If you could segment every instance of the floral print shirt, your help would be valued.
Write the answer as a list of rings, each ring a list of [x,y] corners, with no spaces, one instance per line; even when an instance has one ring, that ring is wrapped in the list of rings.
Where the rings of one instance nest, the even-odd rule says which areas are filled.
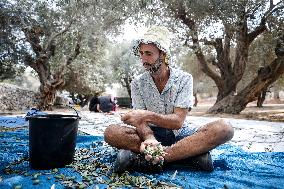
[[[187,109],[192,108],[193,102],[193,80],[192,75],[181,70],[170,67],[170,76],[162,92],[160,93],[157,88],[150,74],[146,72],[140,75],[132,81],[131,86],[131,93],[132,103],[133,109],[142,109],[152,111],[161,114],[172,114],[175,107],[180,108],[185,108]],[[174,130],[175,135],[177,135],[182,131],[189,125],[187,119],[184,123],[182,128],[178,130]]]

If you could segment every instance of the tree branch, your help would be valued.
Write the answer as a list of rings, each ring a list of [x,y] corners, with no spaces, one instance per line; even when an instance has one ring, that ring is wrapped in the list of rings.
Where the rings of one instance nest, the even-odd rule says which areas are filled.
[[[206,39],[203,39],[204,44],[206,45],[210,45],[216,48],[217,46],[217,45],[216,41],[210,41],[205,38]],[[201,40],[200,39],[200,41],[201,41]]]
[[[24,61],[25,65],[29,66],[35,70],[36,72],[36,65],[35,60],[30,54],[26,53],[25,52],[25,56]]]
[[[54,45],[54,41],[57,36],[58,38],[58,36],[63,34],[68,31],[72,24],[72,20],[69,25],[63,30],[57,33],[52,35],[48,41],[46,47],[44,48],[47,53],[48,58],[52,55],[54,50],[55,50]]]
[[[248,35],[248,42],[250,43],[260,34],[266,30],[266,24],[265,26],[266,22],[265,19],[262,18],[260,24],[256,27],[254,31],[250,32]]]
[[[38,56],[40,56],[40,54],[42,50],[42,46],[40,44],[40,37],[42,34],[42,28],[39,26],[34,26],[31,28],[25,28],[27,27],[22,28],[22,30],[24,33],[27,40],[30,44],[34,52]]]
[[[273,0],[270,0],[270,7],[274,6],[273,5]]]
[[[76,58],[80,53],[81,41],[82,38],[80,34],[78,36],[77,43],[75,47],[75,49],[72,55],[68,57],[67,62],[66,60],[66,64],[67,66],[71,64]]]
[[[269,16],[271,16],[272,13],[276,12],[276,11],[284,8],[284,6],[281,6],[277,7],[280,3],[279,1],[278,3],[274,5],[272,0],[270,0],[270,6],[268,10],[266,11],[261,19],[261,20],[260,24],[256,27],[254,31],[250,32],[248,35],[248,40],[250,44],[259,34],[260,34],[266,30],[266,20],[267,20]]]
[[[220,69],[221,73],[222,76],[225,71],[226,71],[225,68],[224,64],[227,64],[224,61],[224,52],[222,40],[221,38],[216,38],[215,41],[209,41],[206,39],[204,39],[204,44],[207,45],[212,45],[215,49],[217,54],[217,58],[218,62],[214,61],[212,61],[212,64]]]
[[[270,0],[270,5],[269,9],[265,12],[263,17],[261,18],[266,20],[267,20],[267,19],[271,14],[280,9],[283,9],[284,7],[284,6],[281,6],[277,7],[280,3],[281,5],[281,1],[280,1],[276,4],[274,5],[272,0]]]
[[[261,7],[261,3],[260,3],[251,11],[253,12],[249,15],[254,15],[257,10]],[[273,0],[271,0],[272,2],[273,4]]]
[[[227,53],[228,56],[230,52],[231,40],[233,36],[233,32],[228,24],[224,24],[225,32],[224,47],[223,47],[224,49]]]
[[[213,79],[218,87],[220,87],[222,84],[223,83],[221,78],[217,73],[210,69],[208,65],[204,55],[199,44],[198,34],[196,28],[195,23],[196,22],[188,17],[187,18],[186,12],[183,6],[179,6],[178,9],[178,11],[173,11],[173,14],[174,12],[176,18],[180,19],[190,30],[190,32],[189,34],[191,37],[193,44],[191,47],[194,51],[201,66],[201,70],[207,75]]]

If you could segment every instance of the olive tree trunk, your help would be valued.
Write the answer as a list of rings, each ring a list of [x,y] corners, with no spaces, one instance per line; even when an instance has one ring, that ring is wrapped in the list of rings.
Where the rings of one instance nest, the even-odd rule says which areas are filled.
[[[55,39],[59,36],[63,34],[68,31],[70,25],[63,30],[62,31],[50,36],[46,46],[44,48],[41,44],[41,39],[45,34],[43,28],[37,26],[30,29],[24,27],[23,31],[27,40],[30,44],[36,56],[32,57],[31,55],[27,54],[25,58],[25,64],[29,66],[35,70],[38,75],[40,82],[40,89],[39,87],[40,94],[37,100],[38,102],[38,108],[42,110],[51,110],[53,103],[54,105],[56,95],[56,91],[63,87],[65,83],[63,74],[66,67],[79,55],[80,51],[80,42],[81,40],[79,35],[74,52],[69,56],[65,60],[65,61],[61,63],[60,67],[55,73],[51,73],[50,64],[50,58],[54,55],[56,47],[55,43]]]
[[[248,103],[257,100],[259,94],[265,89],[278,79],[284,72],[284,48],[280,51],[282,51],[281,55],[279,54],[277,58],[269,65],[260,70],[255,78],[240,92],[236,95],[230,95],[220,101],[216,102],[213,107],[211,107],[208,111],[208,113],[228,113],[237,114],[241,112],[246,106]]]

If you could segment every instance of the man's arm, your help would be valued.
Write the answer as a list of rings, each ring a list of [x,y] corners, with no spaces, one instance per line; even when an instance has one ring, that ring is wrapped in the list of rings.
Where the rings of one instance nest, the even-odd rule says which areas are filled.
[[[154,134],[151,128],[145,123],[145,124],[137,126],[136,127],[137,132],[139,136],[142,140],[142,141],[149,140],[155,140]]]
[[[188,110],[184,108],[175,108],[173,113],[165,115],[145,110],[134,110],[127,113],[122,117],[122,121],[130,125],[132,125],[136,127],[142,125],[147,125],[151,123],[160,127],[166,128],[169,129],[177,129],[181,128],[184,121],[186,117]]]
[[[160,114],[153,112],[148,111],[147,115],[146,116],[146,121],[149,123],[151,123],[160,127],[161,127],[169,129],[180,129],[182,126],[188,112],[188,110],[184,108],[174,108],[174,112],[171,114],[163,115],[165,114]]]

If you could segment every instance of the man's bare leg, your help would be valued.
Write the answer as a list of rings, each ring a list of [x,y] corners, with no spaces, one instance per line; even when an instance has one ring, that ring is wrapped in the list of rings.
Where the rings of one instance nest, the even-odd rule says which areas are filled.
[[[232,138],[234,133],[233,128],[222,120],[218,120],[207,124],[199,129],[196,133],[181,140],[166,149],[165,161],[170,162],[179,160],[198,155],[207,152],[224,143],[228,141]],[[116,148],[121,149],[127,149],[137,153],[139,153],[140,146],[142,142],[137,133],[135,128],[126,127],[117,125],[110,125],[105,131],[104,136],[107,143]]]
[[[154,165],[147,161],[146,160],[143,155],[140,154],[140,147],[142,142],[135,128],[131,128],[123,126],[115,125],[111,125],[106,129],[104,134],[105,140],[110,145],[119,149],[124,149],[119,151],[116,160],[114,164],[113,171],[117,173],[122,173],[127,170],[128,171],[138,170],[144,172],[159,172],[162,170],[162,166],[159,164]],[[131,153],[135,151],[137,153]]]
[[[230,140],[233,136],[234,132],[233,128],[222,120],[218,120],[207,124],[199,129],[196,133],[181,140],[174,144],[168,148],[166,148],[166,152],[165,161],[167,162],[171,162],[199,155],[209,151],[222,144]]]
[[[140,151],[140,147],[142,140],[141,142],[140,138],[137,133],[135,128],[126,127],[124,126],[115,125],[111,125],[107,127],[104,133],[104,138],[106,142],[112,146],[117,148],[119,149],[123,149],[130,150],[134,152],[139,153]]]

